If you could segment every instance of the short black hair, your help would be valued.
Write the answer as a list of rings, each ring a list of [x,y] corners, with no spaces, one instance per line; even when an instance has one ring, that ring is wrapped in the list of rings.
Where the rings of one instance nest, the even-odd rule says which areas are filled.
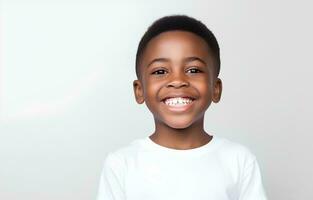
[[[200,21],[186,15],[170,15],[161,18],[155,21],[147,30],[142,37],[139,43],[136,55],[136,75],[138,79],[140,77],[139,66],[141,58],[146,47],[149,41],[161,33],[168,31],[180,30],[185,31],[191,32],[199,36],[205,40],[209,48],[215,59],[216,76],[220,75],[219,74],[220,68],[220,51],[218,43],[213,33]]]

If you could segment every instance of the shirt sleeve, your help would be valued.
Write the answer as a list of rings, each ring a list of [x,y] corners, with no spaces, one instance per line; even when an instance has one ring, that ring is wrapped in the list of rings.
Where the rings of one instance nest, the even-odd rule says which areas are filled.
[[[243,174],[240,186],[240,196],[239,200],[267,200],[267,197],[263,186],[262,179],[258,162],[257,161],[254,157],[253,161],[248,164],[247,165],[243,172]]]
[[[101,175],[100,180],[98,191],[97,200],[126,200],[124,191],[123,176],[124,172],[124,168],[122,160],[118,158],[118,157],[111,153],[108,153],[107,157],[106,157]]]

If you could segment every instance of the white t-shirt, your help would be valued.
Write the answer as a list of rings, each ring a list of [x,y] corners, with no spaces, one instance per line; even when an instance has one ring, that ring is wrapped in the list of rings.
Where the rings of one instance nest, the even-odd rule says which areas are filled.
[[[193,149],[181,150],[164,147],[154,142],[148,137],[137,139],[128,145],[107,154],[101,176],[99,187],[97,200],[266,200],[267,198],[263,186],[259,166],[256,158],[247,147],[218,136],[214,135],[212,139],[209,143]]]

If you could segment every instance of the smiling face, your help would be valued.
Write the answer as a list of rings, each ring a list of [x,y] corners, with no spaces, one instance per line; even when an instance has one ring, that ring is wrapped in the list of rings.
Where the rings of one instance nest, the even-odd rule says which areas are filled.
[[[133,82],[134,90],[137,103],[141,104],[145,102],[148,108],[152,112],[157,126],[167,126],[176,129],[186,128],[199,121],[203,120],[205,112],[213,100],[216,104],[220,99],[222,87],[221,80],[215,76],[214,58],[211,55],[206,42],[200,37],[193,33],[185,31],[168,31],[160,34],[149,41],[144,51],[140,61],[140,79]]]

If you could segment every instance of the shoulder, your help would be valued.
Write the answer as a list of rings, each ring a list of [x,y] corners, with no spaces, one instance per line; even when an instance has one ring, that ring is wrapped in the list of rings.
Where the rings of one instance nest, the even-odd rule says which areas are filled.
[[[106,164],[116,166],[116,165],[121,166],[121,165],[125,165],[128,163],[126,163],[128,158],[132,158],[136,156],[136,154],[140,151],[141,147],[140,142],[141,144],[142,139],[138,138],[139,139],[136,139],[123,146],[122,146],[110,151],[106,154],[105,161]]]
[[[234,161],[242,163],[251,163],[255,161],[256,160],[256,156],[255,155],[249,147],[245,145],[238,142],[236,142],[226,138],[220,138],[219,136],[220,144],[221,145],[218,152],[219,153],[221,157],[222,156],[231,160]]]
[[[217,159],[221,165],[223,169],[230,173],[233,179],[238,181],[235,182],[241,183],[240,182],[252,168],[251,167],[257,166],[257,162],[256,157],[249,147],[243,144],[224,138],[220,138],[219,142],[220,144],[218,150],[217,150],[215,155]]]

